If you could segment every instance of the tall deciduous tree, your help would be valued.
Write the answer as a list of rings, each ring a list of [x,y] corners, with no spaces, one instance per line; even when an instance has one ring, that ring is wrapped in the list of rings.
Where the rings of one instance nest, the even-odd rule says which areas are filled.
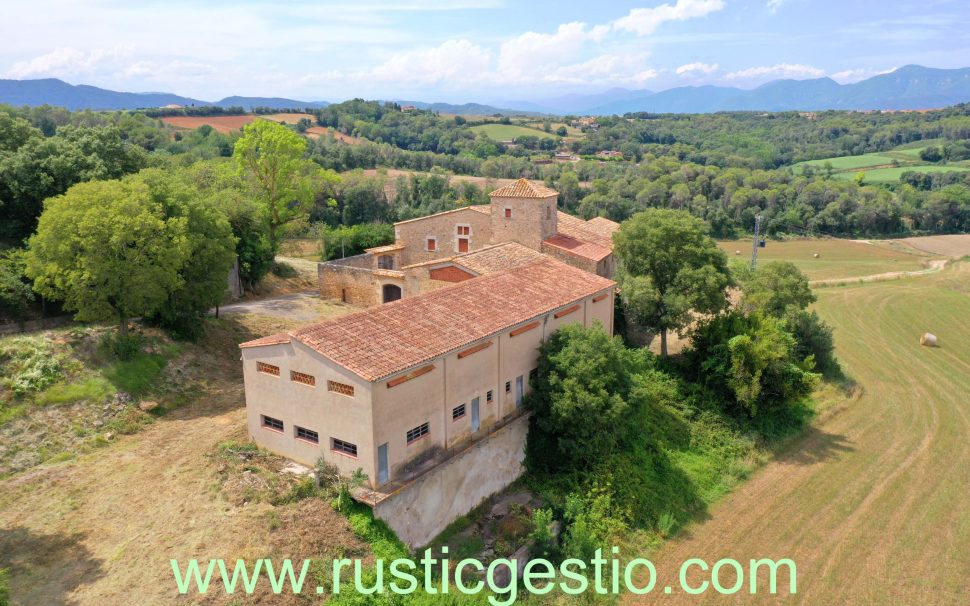
[[[171,293],[182,286],[180,271],[191,251],[187,238],[187,217],[166,217],[162,203],[152,200],[147,184],[135,181],[99,181],[75,185],[64,194],[47,200],[35,235],[29,239],[26,273],[34,282],[34,289],[50,299],[62,300],[66,309],[74,311],[78,320],[93,321],[117,318],[123,334],[127,332],[127,320],[132,317],[152,314],[159,309]]]
[[[651,209],[635,215],[623,223],[614,236],[614,247],[620,263],[619,279],[625,302],[639,322],[660,332],[662,355],[667,356],[667,330],[683,330],[691,320],[691,313],[710,314],[723,310],[728,304],[726,290],[732,283],[725,254],[709,236],[707,224],[684,211]]]
[[[252,181],[259,201],[263,206],[266,214],[270,243],[275,253],[281,240],[281,228],[293,220],[307,215],[313,202],[315,190],[325,181],[336,182],[336,175],[303,158],[307,145],[306,140],[285,126],[266,120],[256,120],[243,128],[243,135],[235,144],[234,155],[240,169]]]
[[[786,261],[773,261],[759,266],[756,272],[745,266],[737,270],[737,279],[743,291],[743,306],[749,310],[758,311],[774,317],[781,317],[789,313],[805,309],[817,299],[812,292],[807,277],[793,263]]]

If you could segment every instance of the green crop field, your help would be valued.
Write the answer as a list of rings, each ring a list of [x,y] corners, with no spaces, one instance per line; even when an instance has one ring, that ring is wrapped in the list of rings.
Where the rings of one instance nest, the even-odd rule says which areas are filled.
[[[858,171],[836,173],[832,177],[840,179],[855,179],[858,172],[864,172],[864,183],[888,183],[897,182],[903,173],[913,171],[924,173],[939,173],[970,170],[967,166],[953,165],[910,165],[905,166]]]
[[[817,169],[823,168],[828,162],[835,171],[847,170],[891,164],[895,161],[892,157],[880,154],[865,154],[857,156],[846,156],[817,160],[812,160],[796,164],[792,167],[799,173],[804,166],[811,166]]]
[[[475,126],[469,129],[476,133],[483,133],[490,138],[496,141],[501,141],[512,140],[518,137],[531,136],[549,138],[557,138],[554,134],[547,133],[541,130],[517,125],[490,124]]]
[[[868,243],[839,239],[806,239],[786,241],[767,241],[767,247],[759,250],[759,262],[782,260],[792,262],[812,280],[823,280],[858,277],[897,271],[915,271],[925,268],[932,256],[891,241]],[[751,240],[720,241],[719,245],[728,255],[730,260],[739,259],[748,263],[751,255]],[[818,252],[819,258],[813,257]]]
[[[797,564],[797,595],[782,597],[786,603],[808,605],[834,603],[875,605],[917,604],[954,605],[967,603],[967,572],[970,568],[970,515],[965,503],[970,480],[970,398],[970,293],[970,263],[962,262],[937,273],[904,279],[818,290],[817,312],[834,327],[837,352],[847,374],[858,384],[857,398],[828,411],[807,434],[776,454],[776,459],[710,511],[709,515],[650,556],[659,571],[677,571],[686,558],[726,553],[740,561],[783,554]],[[682,593],[664,597],[665,605],[739,603],[712,592],[699,597]],[[758,595],[745,596],[744,604],[778,604],[779,598],[759,589]],[[940,338],[939,348],[920,347],[919,336],[928,330]],[[626,603],[657,603],[655,598],[629,598]],[[669,585],[676,572],[656,582]]]

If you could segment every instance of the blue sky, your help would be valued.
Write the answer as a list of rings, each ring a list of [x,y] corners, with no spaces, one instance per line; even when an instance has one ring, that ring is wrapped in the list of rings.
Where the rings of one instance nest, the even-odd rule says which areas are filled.
[[[303,100],[339,100],[355,96],[455,102],[545,98],[573,92],[595,93],[614,87],[659,90],[684,85],[719,84],[750,88],[774,79],[829,76],[844,84],[909,64],[943,67],[970,67],[970,7],[966,0],[879,1],[871,0],[655,0],[623,1],[425,0],[249,1],[211,0],[36,0],[5,6],[0,27],[0,78],[58,77],[70,82],[134,91],[167,91],[212,101],[231,94],[293,97]]]

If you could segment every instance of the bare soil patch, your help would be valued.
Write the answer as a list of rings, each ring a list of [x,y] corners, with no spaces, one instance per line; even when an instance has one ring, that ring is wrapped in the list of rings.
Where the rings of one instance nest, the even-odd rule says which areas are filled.
[[[256,116],[247,114],[248,115],[226,116],[209,116],[205,117],[197,116],[174,116],[161,118],[161,121],[174,127],[181,129],[194,130],[204,125],[208,125],[220,133],[227,134],[239,130],[244,126],[256,119]]]

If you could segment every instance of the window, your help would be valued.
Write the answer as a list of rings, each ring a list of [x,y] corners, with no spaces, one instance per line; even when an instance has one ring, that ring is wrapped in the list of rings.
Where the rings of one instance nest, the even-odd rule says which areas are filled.
[[[319,444],[319,437],[318,432],[310,430],[297,426],[296,429],[296,438],[302,440],[315,444]]]
[[[493,392],[492,390],[488,390],[486,396],[486,403],[491,403],[493,400]]]
[[[280,376],[280,368],[277,366],[269,364],[262,362],[257,362],[257,371],[261,373],[270,375],[275,376]]]
[[[530,382],[536,380],[538,377],[538,368],[533,368],[529,373],[529,378]]]
[[[291,381],[297,382],[306,385],[311,386],[315,386],[315,377],[311,375],[295,371],[291,371],[290,374]]]
[[[507,381],[505,384],[505,391],[506,393],[510,393],[511,391],[511,381]]]
[[[507,220],[512,218],[512,209],[510,208],[505,208],[504,211],[504,216]]]
[[[436,251],[436,238],[428,238],[426,242],[426,250],[430,252],[432,252]]]
[[[453,416],[453,422],[465,416],[466,414],[466,404],[463,403],[453,409],[452,418]]]
[[[331,447],[333,451],[353,457],[357,458],[358,451],[356,445],[336,438],[331,438]]]
[[[354,396],[354,387],[350,385],[345,384],[330,380],[329,379],[327,383],[328,387],[328,391],[352,397]]]
[[[546,220],[550,220],[551,218],[551,207],[546,207],[546,217],[545,215]]]
[[[456,229],[458,235],[470,235],[470,226],[466,225],[458,225]]]
[[[282,421],[274,418],[263,415],[262,418],[262,423],[263,427],[275,431],[282,432],[284,428],[284,425]]]
[[[407,438],[407,443],[410,444],[419,439],[429,434],[430,429],[428,421],[423,424],[408,431],[406,436]]]

